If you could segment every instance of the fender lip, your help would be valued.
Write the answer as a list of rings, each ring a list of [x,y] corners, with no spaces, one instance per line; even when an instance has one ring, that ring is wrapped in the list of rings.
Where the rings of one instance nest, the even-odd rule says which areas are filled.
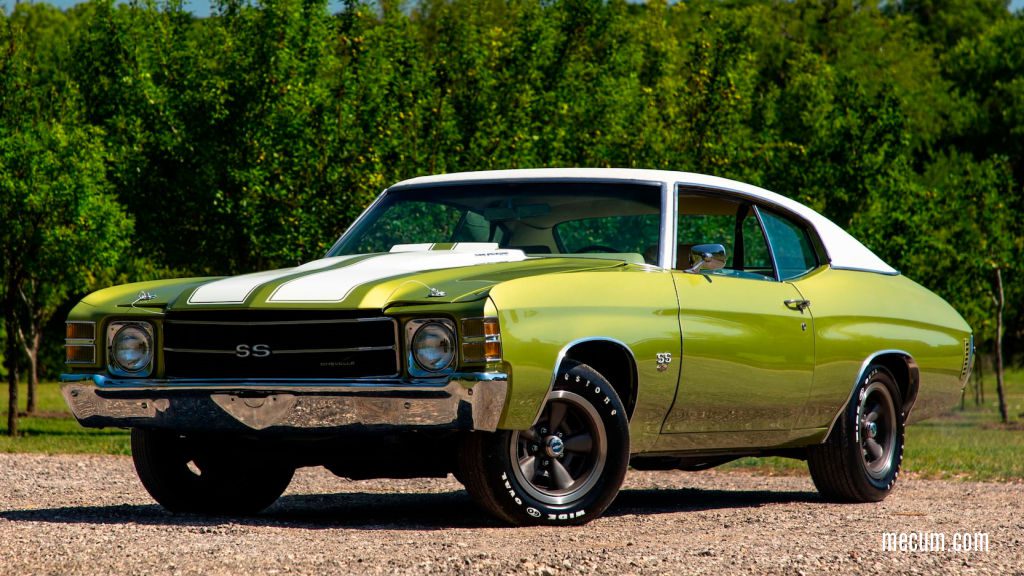
[[[911,381],[907,384],[910,392],[904,402],[904,422],[908,421],[912,409],[916,401],[920,383],[920,375],[918,366],[912,355],[908,351],[897,349],[887,349],[877,351],[868,356],[862,363],[845,402],[840,406],[828,427],[820,443],[826,442],[839,419],[850,403],[868,368],[879,356],[893,354],[902,356],[907,365]]]
[[[547,391],[544,397],[545,401],[553,390],[558,375],[558,371],[569,350],[579,344],[592,341],[602,341],[615,344],[626,350],[632,360],[634,366],[638,366],[636,357],[632,349],[622,341],[615,338],[603,336],[590,336],[576,339],[571,341],[563,346],[557,355],[551,371],[551,380]],[[534,426],[539,420],[544,408],[544,402],[542,402],[533,421]]]

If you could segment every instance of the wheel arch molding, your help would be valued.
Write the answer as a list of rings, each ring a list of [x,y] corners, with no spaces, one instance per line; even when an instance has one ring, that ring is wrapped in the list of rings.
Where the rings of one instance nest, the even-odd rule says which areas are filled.
[[[897,349],[888,349],[874,352],[863,361],[851,386],[849,393],[833,418],[822,440],[823,443],[829,436],[848,405],[859,385],[866,375],[868,368],[874,365],[881,365],[889,371],[895,380],[901,396],[903,417],[906,423],[917,398],[920,384],[920,372],[917,362],[909,352]]]
[[[636,405],[639,383],[637,363],[635,355],[628,345],[615,338],[602,336],[594,336],[576,339],[565,345],[558,354],[552,369],[551,381],[548,387],[547,394],[554,389],[557,376],[566,360],[590,366],[609,381],[621,400],[626,410],[627,419],[631,419]],[[534,420],[535,423],[543,410],[543,405]]]

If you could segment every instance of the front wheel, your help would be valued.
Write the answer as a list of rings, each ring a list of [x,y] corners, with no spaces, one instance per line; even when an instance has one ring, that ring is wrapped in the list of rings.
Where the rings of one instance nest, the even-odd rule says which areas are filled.
[[[460,475],[470,495],[486,510],[500,519],[515,525],[540,524],[583,524],[599,516],[613,501],[623,482],[629,459],[628,419],[620,399],[608,381],[588,365],[566,362],[561,368],[536,424],[528,430],[473,433],[466,436],[459,455]]]
[[[190,440],[172,432],[135,428],[131,434],[132,456],[138,476],[144,487],[158,503],[171,512],[184,513],[244,515],[257,513],[274,503],[289,485],[295,469],[278,463],[261,460],[254,452],[204,445]]]
[[[825,443],[808,448],[808,466],[815,485],[826,500],[844,502],[875,502],[883,500],[893,489],[899,474],[903,456],[905,415],[900,392],[891,374],[883,366],[875,365],[869,367]]]

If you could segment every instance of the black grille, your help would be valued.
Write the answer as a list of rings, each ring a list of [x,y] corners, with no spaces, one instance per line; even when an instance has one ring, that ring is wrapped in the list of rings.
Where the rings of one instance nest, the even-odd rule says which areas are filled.
[[[167,378],[321,378],[384,377],[397,375],[399,370],[396,337],[396,320],[382,317],[366,318],[301,310],[291,313],[255,311],[211,312],[169,313],[164,325],[164,359]]]

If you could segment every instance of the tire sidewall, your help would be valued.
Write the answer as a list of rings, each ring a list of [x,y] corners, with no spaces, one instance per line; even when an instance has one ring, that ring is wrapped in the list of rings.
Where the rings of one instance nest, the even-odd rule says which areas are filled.
[[[582,524],[598,516],[614,501],[625,475],[629,457],[628,419],[621,401],[609,382],[589,366],[567,362],[561,367],[553,389],[574,392],[588,401],[596,408],[607,437],[607,454],[601,477],[587,493],[568,503],[556,505],[541,502],[530,495],[517,478],[513,468],[519,464],[511,458],[509,445],[513,438],[513,432],[505,431],[494,434],[486,451],[485,471],[500,507],[519,524]]]
[[[848,438],[850,448],[848,456],[852,459],[853,469],[859,472],[853,480],[858,484],[863,491],[874,499],[881,500],[893,489],[901,472],[905,441],[905,412],[900,392],[891,373],[882,366],[870,366],[865,372],[847,410]],[[884,383],[892,400],[896,417],[894,434],[896,438],[892,454],[892,463],[889,471],[884,477],[876,479],[869,474],[861,450],[860,438],[864,431],[860,429],[862,404],[861,397],[870,385],[876,382]]]

